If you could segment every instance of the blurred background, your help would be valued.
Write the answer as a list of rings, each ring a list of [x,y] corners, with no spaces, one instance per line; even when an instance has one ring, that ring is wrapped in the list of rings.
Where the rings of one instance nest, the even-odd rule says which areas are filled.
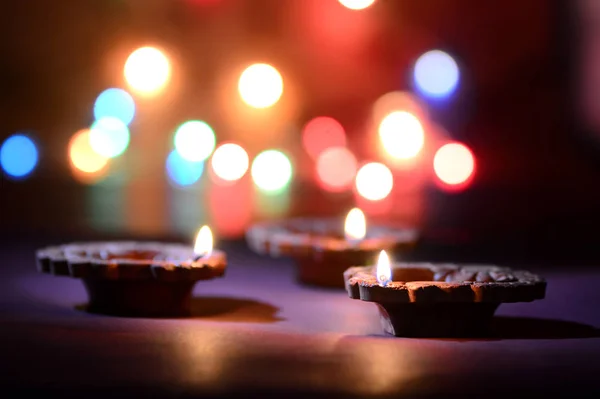
[[[343,216],[355,205],[364,210],[369,221],[383,220],[420,227],[423,238],[418,250],[428,258],[593,263],[598,255],[597,228],[600,222],[600,1],[512,0],[489,2],[470,0],[30,0],[8,0],[0,4],[0,232],[4,240],[49,237],[50,241],[91,237],[165,238],[190,242],[201,224],[209,224],[219,240],[238,240],[254,221],[294,216]]]

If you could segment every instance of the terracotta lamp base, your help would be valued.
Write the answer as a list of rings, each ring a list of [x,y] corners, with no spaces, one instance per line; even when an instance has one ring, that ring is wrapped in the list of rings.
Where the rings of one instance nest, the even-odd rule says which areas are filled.
[[[195,282],[165,282],[150,280],[131,281],[83,279],[84,285],[88,294],[89,302],[86,310],[90,312],[109,315],[132,317],[187,317],[191,315],[191,304],[192,292]]]
[[[457,303],[423,304],[412,303],[406,304],[387,304],[377,304],[380,314],[382,327],[386,333],[397,336],[410,337],[469,337],[486,335],[489,331],[489,327],[494,314],[499,305],[495,303]]]
[[[384,285],[380,284],[375,276],[376,266],[350,267],[344,274],[345,283],[350,298],[376,303],[380,313],[383,330],[389,334],[401,337],[464,337],[485,336],[489,331],[490,323],[496,310],[501,303],[514,302],[527,302],[545,298],[546,282],[540,277],[525,271],[514,271],[510,269],[496,266],[464,266],[444,264],[406,263],[392,265],[392,281]]]
[[[226,268],[226,258],[224,252],[213,250],[209,256],[196,258],[191,248],[175,244],[120,242],[103,242],[97,243],[70,244],[57,247],[44,248],[37,252],[38,269],[42,272],[60,276],[68,276],[81,279],[87,291],[89,300],[87,311],[95,313],[119,316],[144,317],[185,317],[191,315],[191,301],[193,288],[197,281],[206,280],[223,276]]]
[[[308,285],[344,289],[344,271],[352,266],[371,264],[382,249],[392,253],[409,250],[414,246],[417,240],[417,233],[415,229],[384,226],[369,226],[366,237],[362,240],[353,242],[345,239],[343,231],[343,222],[336,219],[297,218],[283,221],[257,223],[246,232],[246,237],[249,247],[254,251],[260,254],[267,254],[274,257],[285,256],[294,259],[297,266],[297,279],[300,283]]]

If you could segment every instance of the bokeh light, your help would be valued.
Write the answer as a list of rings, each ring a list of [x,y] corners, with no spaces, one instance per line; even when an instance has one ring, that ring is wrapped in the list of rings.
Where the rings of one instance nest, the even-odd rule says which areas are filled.
[[[283,93],[283,80],[276,68],[268,64],[258,63],[250,66],[243,71],[239,79],[238,86],[239,93],[243,101],[250,106],[256,108],[266,108],[275,104],[281,97]]]
[[[328,191],[337,192],[345,190],[351,186],[357,171],[357,160],[350,150],[344,147],[334,147],[328,149],[321,153],[317,160],[316,164],[317,176],[322,187]]]
[[[266,150],[256,156],[252,163],[251,172],[252,179],[257,187],[262,190],[268,192],[278,192],[283,189],[289,184],[293,172],[292,165],[289,158],[283,152],[276,150]]]
[[[347,8],[354,10],[361,10],[366,8],[372,5],[375,1],[376,0],[338,0],[340,4],[341,4]]]
[[[124,76],[128,84],[133,90],[142,95],[153,95],[158,93],[165,87],[169,80],[171,75],[171,65],[166,55],[158,49],[153,47],[142,47],[131,53],[126,62],[124,68]]]
[[[0,165],[5,174],[16,179],[24,179],[33,172],[38,162],[38,152],[35,142],[29,137],[22,134],[16,134],[9,137],[5,140],[0,148]]]
[[[331,147],[344,147],[346,144],[346,135],[343,127],[335,118],[324,116],[320,116],[314,118],[305,124],[302,131],[302,142],[305,149],[311,158],[316,159],[325,150]]]
[[[182,157],[177,150],[173,150],[168,156],[166,162],[166,171],[170,181],[179,186],[188,186],[197,182],[203,174],[204,168],[204,162],[201,161],[197,162],[190,161]]]
[[[196,162],[202,161],[209,157],[215,148],[216,142],[216,138],[213,129],[207,123],[202,121],[193,120],[186,122],[179,126],[175,133],[174,140],[175,148],[181,157],[189,161]]]
[[[364,165],[358,171],[355,182],[358,193],[363,197],[369,200],[374,201],[381,200],[387,197],[393,188],[393,176],[389,168],[381,163],[372,162]]]
[[[91,145],[90,134],[90,129],[84,129],[77,132],[70,140],[68,148],[68,152],[70,163],[77,171],[87,174],[98,174],[108,165],[109,158],[101,155],[94,150]]]
[[[459,69],[455,60],[448,54],[439,50],[432,50],[420,56],[417,60],[414,67],[414,79],[417,89],[425,96],[436,98],[443,98],[452,94],[458,85],[460,77]]]
[[[110,88],[105,90],[96,98],[93,111],[94,113],[94,118],[97,120],[107,117],[112,117],[121,120],[125,125],[129,125],[132,121],[135,115],[135,102],[131,95],[125,90],[118,88]]]
[[[226,238],[236,238],[243,237],[245,231],[251,223],[253,214],[255,208],[251,178],[245,177],[231,184],[225,185],[213,184],[207,194],[208,198],[208,205],[207,214],[209,215],[211,226],[215,228],[215,232],[221,237]]]
[[[385,94],[378,98],[373,105],[372,110],[372,121],[377,127],[386,116],[395,111],[405,111],[410,113],[417,117],[422,122],[428,120],[429,116],[427,108],[417,96],[412,93],[404,91],[393,91]]]
[[[211,163],[214,174],[221,179],[230,182],[238,180],[244,176],[249,167],[249,158],[247,153],[240,145],[232,143],[227,143],[221,145],[215,150],[211,159]]]
[[[469,148],[463,144],[459,143],[448,143],[438,149],[434,156],[433,163],[434,172],[436,176],[446,189],[461,189],[466,187],[471,181],[474,176],[476,166],[475,161],[475,157]]]
[[[379,136],[384,149],[391,157],[399,159],[409,159],[417,156],[423,147],[424,143],[424,133],[423,128],[418,118],[409,112],[403,111],[394,111],[383,118],[379,126]]]
[[[95,121],[91,126],[89,136],[91,146],[93,150],[104,157],[113,158],[122,154],[128,147],[130,140],[130,135],[128,127],[119,119],[112,117],[105,117]]]

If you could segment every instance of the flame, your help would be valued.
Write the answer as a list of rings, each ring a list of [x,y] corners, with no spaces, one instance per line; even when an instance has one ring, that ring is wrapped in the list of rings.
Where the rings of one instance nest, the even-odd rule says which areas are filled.
[[[365,237],[366,233],[366,222],[364,213],[358,208],[352,208],[349,212],[346,218],[345,223],[345,233],[346,239],[351,240],[361,240]]]
[[[200,229],[196,237],[194,248],[194,253],[197,255],[207,256],[211,254],[213,247],[213,238],[212,233],[210,229],[207,225],[203,225]]]
[[[391,269],[391,263],[389,257],[383,249],[380,253],[377,264],[376,273],[376,277],[379,284],[384,286],[391,281],[392,274]]]

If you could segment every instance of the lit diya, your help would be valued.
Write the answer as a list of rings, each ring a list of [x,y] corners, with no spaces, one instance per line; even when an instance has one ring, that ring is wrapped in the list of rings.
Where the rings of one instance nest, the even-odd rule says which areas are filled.
[[[88,311],[98,313],[127,316],[170,317],[190,316],[192,290],[197,281],[223,277],[227,263],[225,252],[213,249],[213,238],[209,226],[203,226],[199,231],[193,248],[185,245],[153,242],[108,242],[74,243],[37,250],[38,269],[42,272],[60,276],[68,276],[82,279],[89,297]]]
[[[399,263],[392,265],[386,252],[382,250],[376,266],[351,267],[343,275],[350,298],[376,303],[379,309],[384,331],[395,336],[430,337],[455,337],[478,336],[488,332],[490,323],[496,310],[501,303],[530,302],[545,297],[546,283],[542,278],[529,272],[496,266],[417,263]]]
[[[339,219],[307,218],[297,218],[280,221],[257,223],[247,230],[246,237],[249,247],[257,253],[278,256],[282,255],[294,258],[297,264],[298,280],[304,284],[328,287],[344,288],[343,272],[352,265],[365,265],[371,263],[381,250],[396,251],[412,247],[417,239],[417,233],[415,229],[376,225],[367,226],[364,214],[360,209],[354,208],[348,214],[343,224]]]

